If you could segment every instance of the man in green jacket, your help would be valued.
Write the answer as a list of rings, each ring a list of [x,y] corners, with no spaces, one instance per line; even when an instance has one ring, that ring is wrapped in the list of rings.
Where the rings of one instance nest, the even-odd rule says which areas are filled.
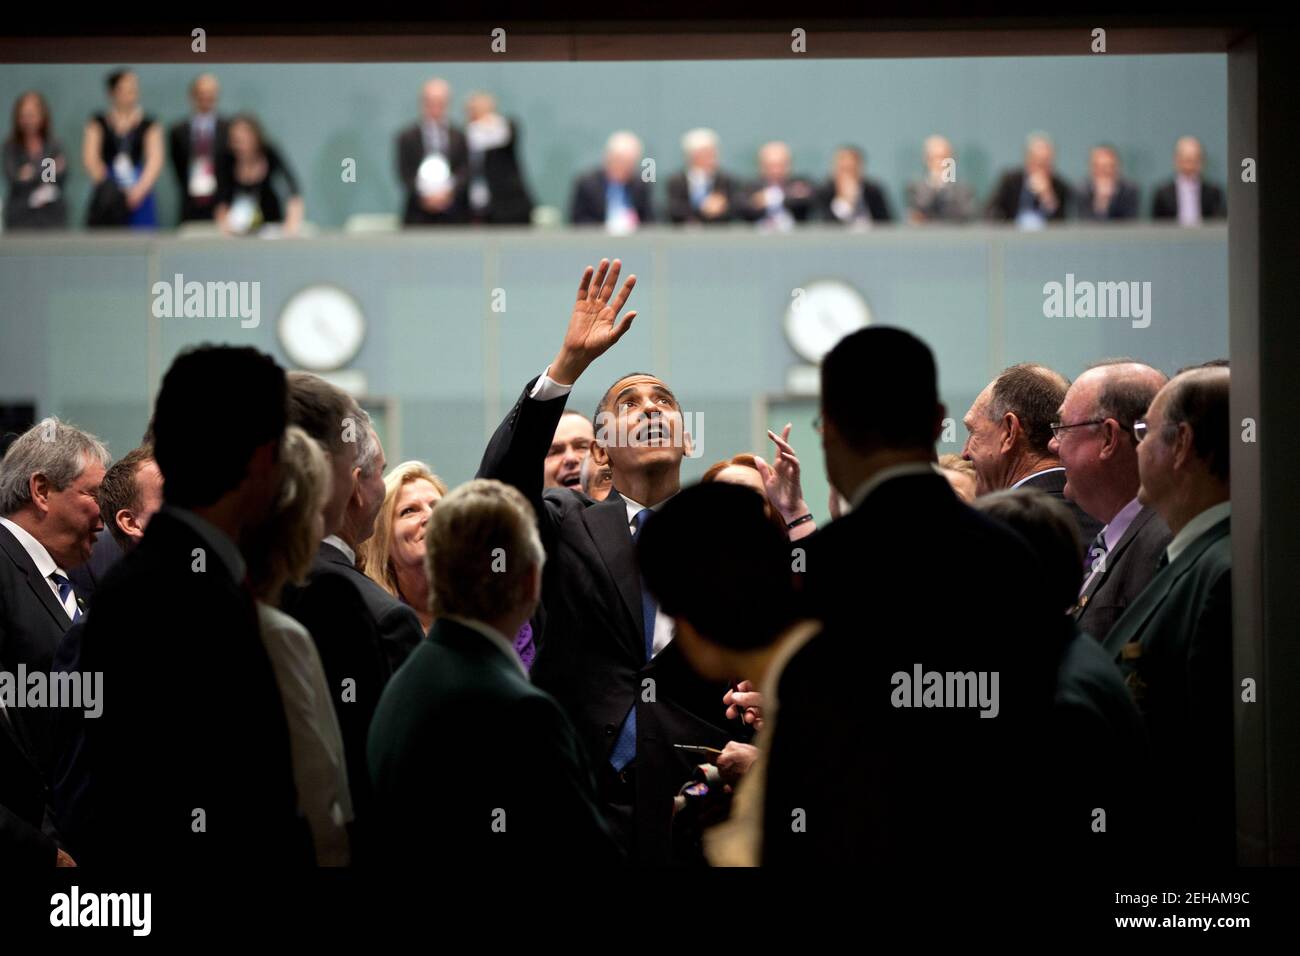
[[[403,863],[473,866],[618,864],[621,857],[596,804],[594,785],[575,731],[555,700],[531,684],[510,639],[532,615],[539,601],[544,555],[532,507],[517,490],[495,481],[478,479],[458,488],[439,501],[426,529],[426,547],[434,623],[429,634],[385,687],[369,731],[368,756],[375,795],[379,858],[388,865]]]
[[[1237,698],[1232,666],[1229,379],[1228,368],[1194,368],[1175,377],[1157,393],[1144,419],[1137,422],[1140,501],[1156,510],[1174,534],[1149,585],[1117,621],[1102,645],[1117,659],[1148,726],[1156,789],[1149,853],[1155,861],[1235,865],[1235,821],[1233,761],[1233,703]]]

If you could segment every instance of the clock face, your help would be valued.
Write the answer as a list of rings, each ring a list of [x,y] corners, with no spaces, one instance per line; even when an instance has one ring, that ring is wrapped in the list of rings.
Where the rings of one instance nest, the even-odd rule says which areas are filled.
[[[861,294],[854,288],[841,280],[819,279],[805,284],[802,294],[794,296],[785,316],[785,331],[792,347],[804,359],[817,364],[844,336],[868,325],[871,320],[870,309]]]
[[[365,320],[359,304],[352,296],[338,287],[323,284],[306,287],[292,296],[283,309],[279,320],[279,335],[281,343],[291,360],[300,367],[312,371],[331,371],[343,367],[356,356],[364,340]]]

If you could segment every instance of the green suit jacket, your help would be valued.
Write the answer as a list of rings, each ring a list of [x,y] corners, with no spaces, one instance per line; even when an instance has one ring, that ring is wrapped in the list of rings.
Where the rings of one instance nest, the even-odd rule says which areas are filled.
[[[481,866],[507,864],[570,866],[619,863],[620,855],[598,808],[591,777],[576,733],[554,699],[531,684],[514,654],[474,629],[440,618],[384,689],[369,731],[368,756],[375,797],[380,859],[390,864]]]
[[[1171,563],[1165,565],[1113,626],[1102,645],[1118,661],[1128,686],[1144,716],[1149,735],[1155,784],[1152,831],[1148,843],[1162,863],[1171,860],[1235,866],[1235,821],[1233,761],[1233,703],[1237,699],[1232,667],[1231,557],[1230,518],[1225,518],[1198,537]]]

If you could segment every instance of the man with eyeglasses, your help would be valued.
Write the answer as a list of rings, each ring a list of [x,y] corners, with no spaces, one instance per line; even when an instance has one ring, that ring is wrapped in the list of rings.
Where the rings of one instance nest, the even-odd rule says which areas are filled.
[[[1145,720],[1151,745],[1159,829],[1149,834],[1153,860],[1229,867],[1235,863],[1235,830],[1233,751],[1233,708],[1240,692],[1233,673],[1231,564],[1229,371],[1225,368],[1196,368],[1178,375],[1160,390],[1143,419],[1134,422],[1140,483],[1138,500],[1158,513],[1174,534],[1150,583],[1114,625],[1102,646],[1117,659]]]
[[[1006,369],[980,393],[962,420],[969,434],[961,456],[976,466],[977,495],[1021,487],[1035,488],[1061,500],[1071,511],[1079,530],[1081,546],[1093,540],[1102,525],[1064,493],[1066,481],[1065,470],[1055,452],[1049,449],[1053,436],[1052,426],[1070,385],[1066,377],[1042,364],[1022,363]]]
[[[1139,480],[1137,447],[1132,424],[1143,415],[1167,379],[1160,371],[1135,361],[1117,360],[1090,367],[1071,385],[1051,427],[1053,436],[1048,446],[1065,468],[1064,495],[1104,526],[1090,542],[1085,560],[1085,576],[1073,614],[1081,630],[1103,642],[1117,619],[1148,584],[1173,534],[1154,509],[1138,500]]]

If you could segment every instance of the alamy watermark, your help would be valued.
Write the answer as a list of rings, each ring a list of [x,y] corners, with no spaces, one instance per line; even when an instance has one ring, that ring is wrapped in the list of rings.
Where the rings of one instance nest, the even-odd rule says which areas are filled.
[[[1053,281],[1043,285],[1043,315],[1048,318],[1129,318],[1133,328],[1146,328],[1151,324],[1152,310],[1151,281],[1117,281],[1095,282],[1088,280],[1076,281],[1073,273],[1067,273],[1064,283]]]
[[[980,718],[995,718],[999,712],[999,672],[974,671],[954,672],[923,671],[922,665],[917,663],[910,674],[905,671],[895,672],[891,677],[891,705],[896,708],[978,708]]]
[[[19,663],[16,673],[0,670],[0,702],[9,710],[24,708],[57,708],[82,709],[86,718],[98,718],[102,713],[102,672],[63,672],[47,673],[40,671],[28,672],[25,664]]]
[[[239,318],[242,329],[257,328],[260,324],[260,281],[185,281],[183,274],[176,273],[172,282],[159,281],[152,285],[152,313],[155,318]]]

